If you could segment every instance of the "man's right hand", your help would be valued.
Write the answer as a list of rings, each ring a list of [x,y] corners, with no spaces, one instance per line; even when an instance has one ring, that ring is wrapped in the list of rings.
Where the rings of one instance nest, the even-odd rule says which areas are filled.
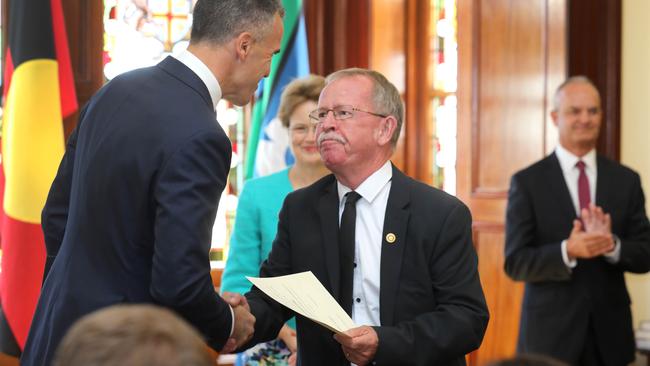
[[[245,298],[239,294],[226,292],[222,296],[229,304],[232,307],[235,319],[234,324],[234,328],[231,336],[224,347],[221,351],[223,353],[229,353],[245,344],[252,336],[254,331],[255,317],[250,312],[250,308]]]
[[[568,255],[570,259],[583,258],[593,258],[609,252],[614,249],[614,241],[612,235],[598,232],[591,232],[591,233],[583,231],[581,220],[574,220],[572,230],[566,246]]]
[[[233,308],[235,316],[235,321],[233,333],[231,337],[236,340],[236,347],[238,348],[245,344],[252,337],[254,330],[255,321],[256,321],[255,317],[250,313],[248,309],[243,306],[237,306]]]

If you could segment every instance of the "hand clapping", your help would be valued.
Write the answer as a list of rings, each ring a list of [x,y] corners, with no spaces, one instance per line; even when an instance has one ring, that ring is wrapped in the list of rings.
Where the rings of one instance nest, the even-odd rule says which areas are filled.
[[[567,241],[567,252],[570,258],[591,258],[605,254],[613,250],[615,245],[611,229],[611,216],[603,211],[601,207],[597,206],[592,203],[588,209],[584,208],[581,212],[581,220],[574,220],[573,227],[569,238]]]

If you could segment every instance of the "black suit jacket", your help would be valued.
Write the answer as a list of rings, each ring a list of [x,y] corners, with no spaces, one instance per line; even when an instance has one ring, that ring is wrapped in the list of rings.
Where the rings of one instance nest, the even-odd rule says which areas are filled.
[[[488,320],[488,313],[477,271],[477,257],[472,244],[471,217],[468,208],[454,197],[408,178],[393,166],[393,174],[383,229],[380,274],[380,314],[381,326],[375,328],[379,337],[379,345],[375,359],[376,365],[464,365],[464,355],[477,348],[481,343]],[[335,177],[331,174],[309,187],[294,192],[287,196],[280,214],[278,232],[268,259],[263,263],[260,274],[263,278],[311,270],[336,300],[339,294],[338,199]],[[301,316],[297,316],[298,353],[301,364],[311,366],[348,364],[331,331]],[[252,311],[256,318],[255,334],[251,344],[275,338],[282,324],[295,314],[263,295],[255,286],[247,295]],[[385,241],[387,233],[394,233],[398,239],[392,244]]]
[[[612,217],[612,231],[621,241],[620,261],[614,265],[602,257],[586,260],[578,259],[576,267],[569,271],[564,263],[561,254],[561,242],[569,237],[576,213],[556,155],[552,155],[515,174],[511,179],[506,222],[505,270],[512,279],[526,282],[521,318],[518,348],[522,352],[547,354],[575,364],[583,348],[585,335],[591,326],[603,358],[607,365],[622,365],[633,361],[635,348],[630,309],[630,302],[624,279],[624,271],[643,273],[650,270],[650,227],[645,211],[645,204],[639,176],[634,171],[601,156],[597,157],[596,203]]]
[[[80,124],[69,139],[66,152],[50,191],[42,216],[42,225],[51,269],[45,280],[22,358],[22,365],[48,365],[65,332],[76,319],[97,309],[119,303],[155,303],[171,308],[204,334],[211,346],[218,349],[225,343],[231,329],[231,314],[228,305],[215,293],[211,280],[208,254],[212,228],[220,195],[225,185],[231,154],[230,142],[216,120],[209,92],[198,76],[176,59],[169,57],[156,66],[118,76],[99,91],[80,114]]]

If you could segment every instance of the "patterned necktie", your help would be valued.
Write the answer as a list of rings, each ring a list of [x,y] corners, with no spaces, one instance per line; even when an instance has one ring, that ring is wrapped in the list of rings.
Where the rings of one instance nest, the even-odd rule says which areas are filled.
[[[339,249],[340,269],[340,303],[342,307],[347,313],[351,315],[352,305],[353,278],[355,249],[355,233],[356,211],[356,202],[362,197],[356,192],[352,191],[346,194],[346,200],[341,219],[339,234],[339,241],[340,245]]]
[[[579,200],[580,210],[587,208],[588,210],[591,201],[590,194],[590,188],[588,179],[585,170],[586,165],[581,159],[576,163],[576,167],[579,169],[578,186],[578,196]]]

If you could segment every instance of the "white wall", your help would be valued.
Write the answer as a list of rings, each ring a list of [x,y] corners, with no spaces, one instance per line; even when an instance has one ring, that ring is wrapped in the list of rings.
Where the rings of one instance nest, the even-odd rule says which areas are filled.
[[[646,199],[646,211],[650,213],[650,78],[650,0],[623,0],[622,57],[621,131],[621,157],[622,163],[634,169],[640,174]],[[632,307],[635,329],[641,319],[650,320],[650,274],[639,275],[629,274],[626,279],[633,303]]]

